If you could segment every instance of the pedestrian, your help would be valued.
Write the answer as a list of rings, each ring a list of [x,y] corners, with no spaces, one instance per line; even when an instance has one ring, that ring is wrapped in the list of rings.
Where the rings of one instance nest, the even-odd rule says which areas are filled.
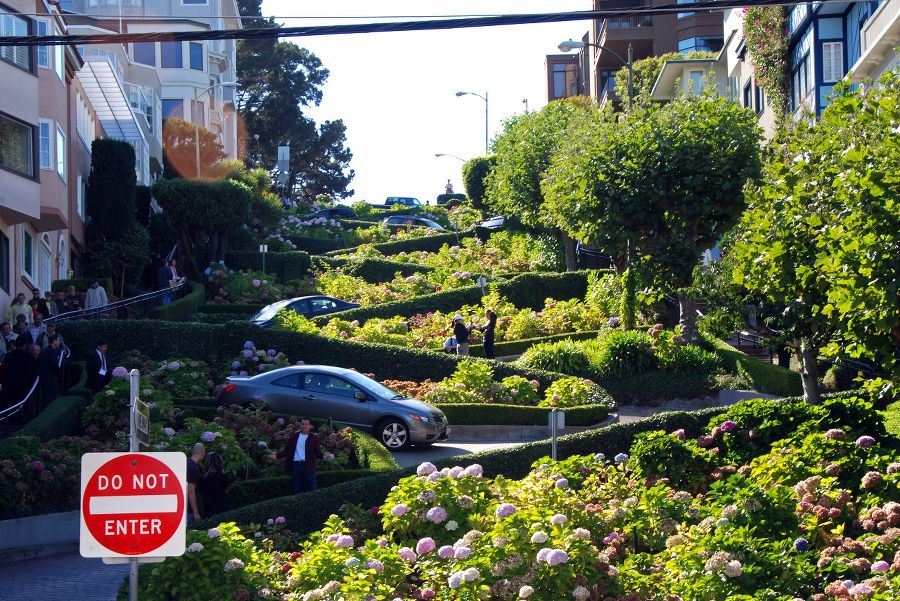
[[[83,308],[82,303],[81,297],[76,291],[74,286],[70,285],[68,288],[68,294],[66,297],[69,307],[69,311],[78,311]]]
[[[464,324],[464,319],[462,315],[456,314],[453,318],[453,328],[454,336],[457,341],[457,354],[460,356],[469,356],[469,337],[473,329],[472,323]]]
[[[200,479],[198,490],[203,500],[203,511],[207,517],[231,510],[229,495],[230,479],[225,470],[224,460],[221,455],[215,452],[211,452],[205,456],[204,462],[206,470]]]
[[[41,313],[45,319],[50,318],[49,310],[44,299],[41,296],[40,290],[37,288],[33,288],[32,291],[33,298],[27,302],[31,309],[33,314]]]
[[[26,347],[29,343],[25,337],[14,339],[15,348],[7,353],[3,362],[3,387],[7,394],[7,401],[10,407],[22,402],[28,393],[32,380],[33,362]],[[27,422],[32,416],[28,414],[32,407],[26,406],[20,414]]]
[[[330,453],[323,453],[317,435],[311,432],[312,425],[309,417],[301,417],[299,424],[299,430],[289,438],[284,449],[276,453],[268,454],[270,459],[284,458],[284,471],[291,475],[294,493],[298,494],[302,492],[313,491],[317,489],[317,483],[315,475],[315,458],[321,458],[330,461],[335,457]]]
[[[24,317],[27,323],[31,323],[33,320],[33,310],[25,301],[25,293],[18,293],[6,313],[6,321],[15,324],[19,317]]]
[[[101,338],[96,342],[95,351],[89,354],[86,361],[86,366],[87,376],[86,385],[95,394],[104,388],[111,380],[111,371],[108,367],[106,354],[108,349],[108,342]]]
[[[91,279],[90,286],[87,291],[85,299],[85,309],[98,309],[103,307],[108,304],[107,296],[104,288],[98,284],[97,279]]]
[[[200,464],[203,460],[205,455],[205,448],[203,444],[198,442],[192,448],[191,456],[187,458],[187,469],[186,474],[188,502],[187,525],[196,520],[202,519],[199,509],[197,498],[197,490],[200,480]]]
[[[16,338],[16,335],[13,333],[11,325],[8,321],[3,321],[0,325],[0,337],[4,351],[7,347],[8,343]]]
[[[448,354],[457,354],[457,341],[455,337],[449,337],[444,341],[443,346],[443,351]]]
[[[485,315],[487,322],[481,329],[484,334],[483,341],[483,345],[485,357],[489,359],[494,359],[494,342],[497,317],[494,311],[490,309],[487,309]]]
[[[173,258],[169,263],[169,267],[172,274],[172,278],[169,283],[171,288],[177,285],[182,278],[179,274],[177,267],[177,261]],[[172,292],[170,295],[170,300],[175,300],[177,292]]]
[[[20,315],[16,321],[15,325],[12,331],[16,338],[23,337],[29,342],[33,342],[29,333],[27,323],[24,317]]]
[[[32,324],[26,328],[26,332],[28,332],[33,343],[40,344],[40,336],[46,332],[46,327],[43,323],[44,317],[41,312],[36,312],[34,315]]]
[[[44,303],[47,308],[48,314],[46,318],[54,317],[58,315],[59,311],[57,306],[53,298],[53,295],[51,291],[46,291],[44,295]]]
[[[445,190],[447,195],[453,194],[453,187],[451,182],[449,178],[446,185]]]
[[[60,349],[61,341],[58,334],[48,335],[49,345],[42,349],[36,344],[34,348],[40,349],[36,366],[36,372],[39,379],[40,401],[37,411],[39,413],[46,409],[49,404],[57,398],[61,372],[60,367]]]
[[[162,266],[157,270],[156,279],[156,290],[159,291],[166,290],[171,286],[171,282],[174,278],[173,272],[169,266],[168,262],[164,260]],[[161,295],[161,304],[167,304],[171,301],[169,293],[165,293]]]

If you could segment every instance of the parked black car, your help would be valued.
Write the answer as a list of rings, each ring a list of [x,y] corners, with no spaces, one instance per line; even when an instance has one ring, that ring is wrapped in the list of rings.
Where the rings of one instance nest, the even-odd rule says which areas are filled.
[[[360,304],[347,302],[339,299],[321,295],[307,296],[284,300],[271,304],[249,317],[248,320],[264,328],[269,328],[273,325],[276,314],[282,309],[291,310],[309,319],[319,316],[360,307]]]
[[[446,417],[440,409],[416,399],[405,396],[354,370],[322,365],[300,365],[277,369],[251,376],[229,376],[216,398],[220,406],[229,406],[235,404],[247,407],[258,407],[261,403],[274,412],[323,419],[328,419],[372,432],[379,441],[392,451],[404,449],[411,444],[429,444],[447,439],[450,431]]]

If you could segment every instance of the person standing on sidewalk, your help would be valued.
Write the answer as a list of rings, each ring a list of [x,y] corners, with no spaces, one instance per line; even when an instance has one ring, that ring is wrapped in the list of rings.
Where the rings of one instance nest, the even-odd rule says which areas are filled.
[[[96,279],[92,279],[88,290],[87,291],[85,301],[85,309],[98,309],[108,304],[107,296],[104,288],[99,285]]]
[[[469,337],[473,329],[471,324],[465,325],[463,315],[457,314],[453,318],[453,328],[454,336],[457,341],[457,354],[460,356],[469,356]]]

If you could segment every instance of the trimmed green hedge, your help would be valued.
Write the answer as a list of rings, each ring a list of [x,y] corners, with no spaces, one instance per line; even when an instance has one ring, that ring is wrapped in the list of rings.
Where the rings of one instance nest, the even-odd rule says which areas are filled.
[[[306,276],[310,270],[311,258],[307,252],[292,251],[288,252],[267,252],[265,260],[266,266],[266,273],[274,274],[278,282],[284,282],[295,279],[300,279]],[[262,253],[255,251],[227,251],[225,257],[226,266],[233,270],[247,270],[262,271]]]
[[[378,244],[373,245],[376,250],[387,256],[395,255],[404,252],[426,251],[432,253],[436,253],[445,245],[451,246],[458,245],[462,239],[475,236],[473,229],[464,232],[439,234],[424,237]],[[350,248],[324,253],[328,256],[336,257],[354,252],[355,248]]]
[[[456,425],[502,425],[547,426],[550,408],[492,404],[437,404],[447,417],[451,428]],[[601,422],[609,416],[610,408],[605,405],[594,405],[568,408],[564,409],[566,415],[565,419],[568,426],[590,426]]]
[[[186,319],[189,315],[198,311],[199,307],[205,304],[205,288],[202,284],[191,281],[187,281],[186,286],[188,291],[185,296],[170,303],[153,308],[147,313],[150,320],[181,321]]]
[[[45,442],[65,436],[76,436],[81,434],[81,415],[91,402],[81,396],[63,396],[56,399],[41,413],[18,431],[17,436],[34,436]]]
[[[268,305],[258,304],[208,304],[200,306],[197,312],[207,314],[219,314],[240,315],[245,317],[257,312]]]
[[[393,280],[397,271],[404,277],[417,274],[426,276],[435,271],[435,268],[421,265],[385,260],[373,259],[367,259],[360,261],[344,261],[343,270],[346,274],[364,279],[367,283],[376,284]]]
[[[296,246],[296,250],[307,253],[311,255],[319,255],[346,248],[346,243],[343,238],[337,240],[314,238],[295,236],[285,237],[285,240],[290,242]]]
[[[156,358],[185,357],[202,360],[215,367],[230,363],[243,347],[244,341],[251,340],[260,348],[269,348],[284,352],[290,360],[352,368],[372,374],[379,380],[396,379],[422,382],[427,379],[438,380],[451,376],[456,370],[459,361],[487,361],[475,358],[464,358],[421,350],[328,338],[317,335],[264,329],[247,322],[232,322],[226,325],[191,323],[177,323],[177,335],[173,335],[172,329],[149,320],[121,322],[114,320],[79,321],[60,324],[59,329],[72,350],[73,360],[84,359],[93,349],[94,340],[102,336],[108,340],[113,362],[122,352],[138,347],[145,355]],[[499,381],[514,374],[539,381],[542,389],[563,376],[557,373],[524,369],[503,363],[490,362]],[[613,400],[603,391],[601,401],[613,407]]]
[[[588,271],[577,271],[564,273],[527,273],[519,274],[508,280],[500,280],[496,282],[499,293],[507,298],[515,306],[520,309],[541,310],[547,297],[562,301],[574,298],[582,299],[586,296]],[[362,326],[368,319],[375,318],[387,319],[396,316],[410,317],[416,314],[439,311],[446,313],[455,312],[465,305],[480,305],[482,297],[481,289],[476,285],[434,293],[423,296],[367,307],[363,307],[321,317],[313,321],[321,326],[327,324],[330,319],[336,316],[349,321],[358,320]]]
[[[543,337],[511,341],[495,343],[495,356],[505,356],[520,355],[524,353],[533,346],[541,343],[558,342],[562,340],[591,340],[596,338],[600,331],[580,331],[560,334]],[[483,345],[470,345],[469,352],[471,356],[484,357]]]
[[[272,499],[202,520],[191,527],[196,529],[211,528],[224,521],[235,521],[239,523],[263,523],[271,517],[284,516],[294,533],[307,534],[319,530],[330,515],[345,503],[351,503],[366,507],[380,506],[398,480],[415,474],[415,466],[405,469],[348,482],[312,492]],[[668,431],[684,428],[689,438],[699,435],[711,418],[724,412],[726,408],[714,408],[692,413],[682,412],[665,413],[634,422],[614,424],[604,428],[560,437],[557,442],[557,456],[562,460],[572,455],[602,452],[609,457],[629,450],[636,434],[661,429]],[[515,447],[469,455],[446,458],[432,461],[439,468],[481,463],[486,477],[502,476],[512,479],[521,478],[528,474],[534,462],[551,454],[550,440],[519,445]]]
[[[697,373],[684,371],[673,373],[658,370],[654,370],[634,376],[623,378],[595,379],[597,383],[608,391],[619,405],[635,402],[650,401],[662,398],[668,399],[679,398],[695,398],[705,395],[710,389],[709,377],[704,373]]]
[[[803,395],[802,380],[800,374],[783,367],[761,361],[737,350],[723,341],[713,339],[712,343],[726,370],[734,374],[738,373],[739,369],[745,373],[753,385],[755,390],[762,392],[787,397]]]
[[[55,293],[60,291],[67,292],[70,285],[74,287],[77,292],[85,292],[90,286],[91,278],[77,278],[75,279],[64,279],[56,280],[51,283],[51,291]],[[112,291],[112,283],[110,278],[104,278],[96,278],[99,286],[103,287],[106,291]]]

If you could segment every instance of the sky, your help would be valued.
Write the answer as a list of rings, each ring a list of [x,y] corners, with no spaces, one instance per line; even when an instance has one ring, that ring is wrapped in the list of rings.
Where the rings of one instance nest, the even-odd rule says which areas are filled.
[[[362,200],[380,204],[389,196],[411,196],[434,204],[450,179],[454,192],[464,192],[461,171],[463,161],[451,156],[435,157],[438,152],[465,160],[485,155],[485,101],[474,95],[455,96],[460,90],[487,97],[489,138],[502,131],[502,120],[525,111],[541,109],[547,102],[545,56],[558,53],[558,43],[570,39],[580,40],[590,27],[589,20],[562,23],[504,26],[438,31],[354,34],[295,38],[290,40],[312,51],[330,72],[320,106],[303,109],[315,122],[342,119],[346,128],[346,146],[354,154],[350,166],[356,173],[349,187],[356,193],[343,201],[346,205]],[[448,2],[345,0],[316,1],[263,0],[262,14],[288,27],[378,22],[381,15],[391,21],[414,20],[428,16],[475,16],[509,14],[529,14],[591,10],[591,0],[493,0]]]

